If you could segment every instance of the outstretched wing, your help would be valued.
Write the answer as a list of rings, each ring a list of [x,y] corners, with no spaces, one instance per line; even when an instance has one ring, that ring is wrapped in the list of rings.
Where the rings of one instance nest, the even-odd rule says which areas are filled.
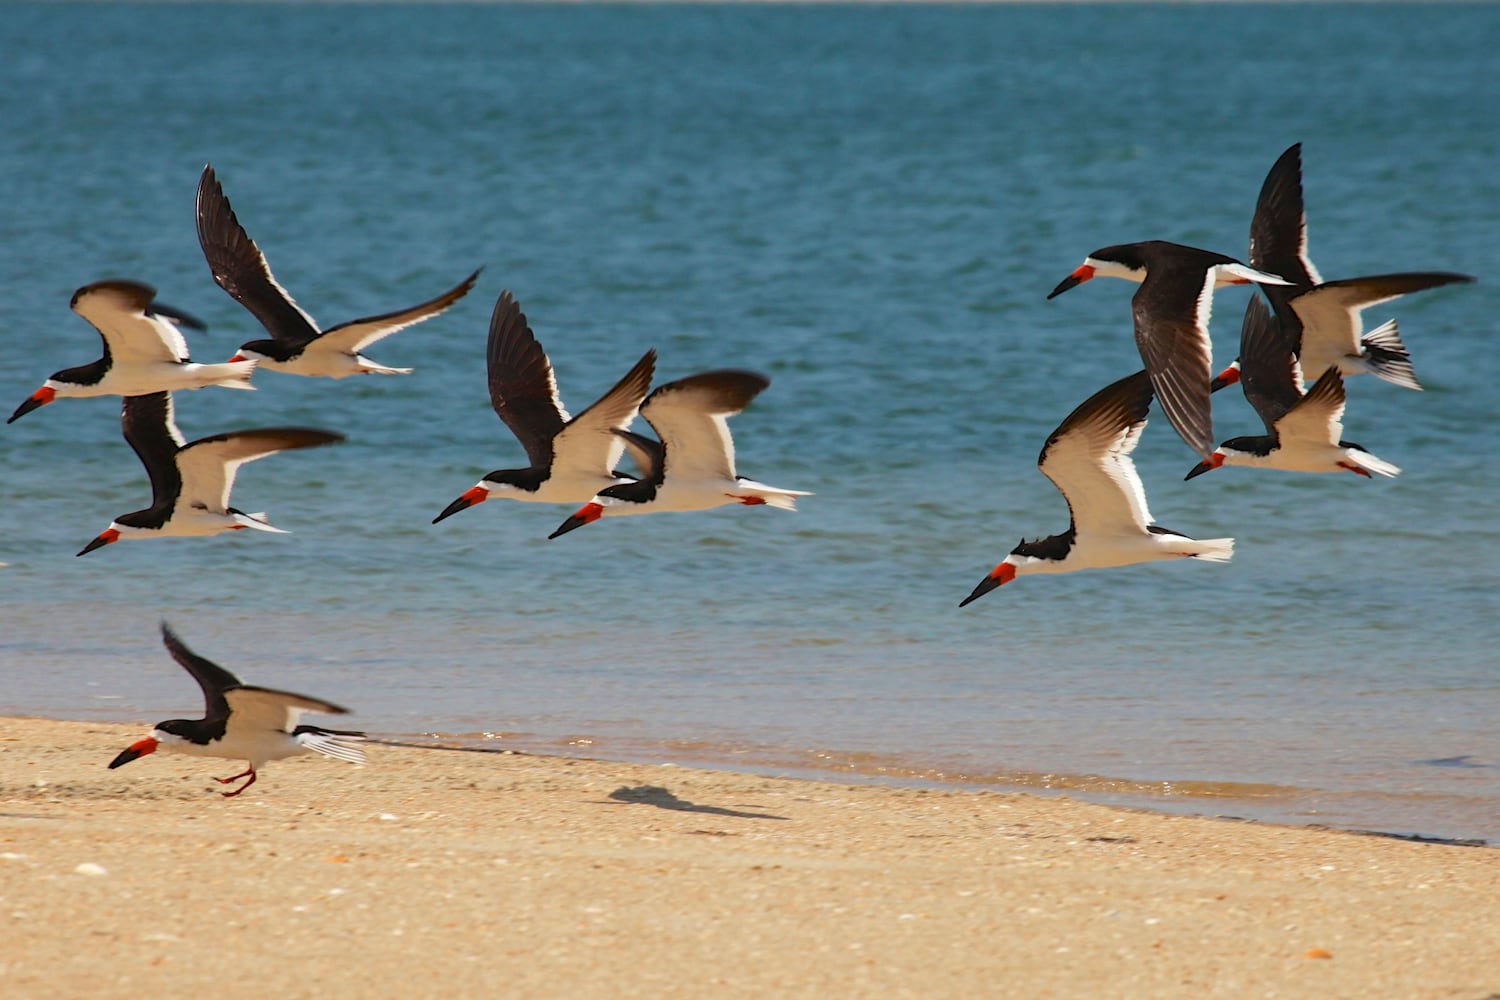
[[[1335,445],[1341,441],[1343,426],[1342,422],[1346,399],[1342,376],[1336,366],[1330,366],[1301,400],[1275,423],[1275,431],[1285,440],[1297,439],[1324,442]]]
[[[275,279],[263,254],[239,223],[211,167],[207,164],[201,176],[196,199],[197,230],[201,248],[216,283],[251,312],[274,339],[290,346],[303,347],[319,336],[317,324]]]
[[[202,438],[182,448],[176,456],[182,482],[181,504],[198,505],[217,513],[225,513],[238,468],[243,464],[281,451],[329,444],[344,441],[344,435],[323,430],[297,427],[283,427],[233,432]]]
[[[767,377],[750,371],[726,369],[710,371],[671,382],[655,389],[641,406],[640,413],[657,432],[664,449],[663,476],[667,478],[706,479],[719,477],[732,480],[736,477],[733,442],[726,420],[744,409],[750,401],[771,383]]]
[[[169,509],[181,492],[182,482],[177,456],[184,443],[173,417],[173,405],[170,392],[163,391],[139,396],[125,397],[122,402],[122,432],[126,441],[135,452],[148,473],[152,488],[153,502],[152,510],[158,508]]]
[[[659,485],[662,481],[663,472],[664,452],[661,442],[632,431],[615,429],[614,433],[621,438],[625,449],[638,468],[641,480],[652,481]]]
[[[1296,356],[1286,345],[1279,325],[1269,308],[1259,296],[1253,296],[1248,302],[1242,325],[1240,349],[1241,383],[1246,399],[1260,416],[1268,432],[1274,432],[1276,423],[1303,399],[1301,367]]]
[[[1278,275],[1300,288],[1310,288],[1322,281],[1307,254],[1307,239],[1300,152],[1302,146],[1298,142],[1281,155],[1268,173],[1259,194],[1250,229],[1249,264],[1256,269]]]
[[[1141,370],[1102,389],[1080,404],[1057,428],[1044,445],[1037,462],[1040,469],[1062,493],[1069,506],[1075,529],[1080,533],[1126,534],[1146,531],[1152,521],[1142,484],[1130,456],[1140,440],[1153,394],[1149,373]]]
[[[521,443],[533,467],[546,468],[552,463],[553,440],[569,419],[559,395],[552,366],[545,352],[532,333],[526,318],[510,291],[501,292],[492,313],[487,345],[487,365],[489,392],[493,409]]]
[[[653,348],[647,351],[624,377],[598,400],[566,424],[552,443],[554,469],[570,468],[582,473],[612,475],[628,441],[616,432],[626,430],[634,419],[650,387],[656,356]]]
[[[169,317],[180,315],[171,310],[154,310],[152,305],[156,292],[152,287],[131,281],[112,280],[94,283],[78,289],[71,298],[71,308],[96,328],[104,342],[106,356],[128,363],[180,363],[189,359],[189,350],[181,332]]]
[[[240,733],[250,734],[271,731],[290,733],[296,728],[302,715],[307,712],[334,714],[347,714],[347,709],[329,702],[294,693],[253,686],[239,686],[225,695],[231,713],[226,733],[230,735]]]
[[[468,293],[478,278],[480,270],[476,270],[457,285],[437,297],[410,308],[381,315],[358,319],[329,328],[319,339],[320,347],[348,354],[356,354],[367,346],[416,324],[439,315]]]
[[[1303,325],[1301,352],[1308,371],[1318,370],[1346,355],[1358,355],[1362,352],[1361,337],[1363,329],[1362,310],[1414,292],[1453,283],[1474,281],[1471,276],[1448,272],[1414,272],[1378,275],[1330,281],[1291,299],[1289,303]]]
[[[1210,397],[1211,371],[1211,344],[1208,329],[1216,277],[1213,267],[1205,269],[1189,261],[1185,266],[1170,266],[1168,262],[1153,265],[1132,301],[1136,343],[1163,412],[1185,442],[1204,458],[1214,450]]]
[[[183,643],[166,622],[161,621],[162,640],[172,658],[189,672],[199,684],[205,698],[206,722],[221,722],[228,717],[230,710],[225,693],[241,686],[239,681],[233,674],[209,660],[194,653]]]

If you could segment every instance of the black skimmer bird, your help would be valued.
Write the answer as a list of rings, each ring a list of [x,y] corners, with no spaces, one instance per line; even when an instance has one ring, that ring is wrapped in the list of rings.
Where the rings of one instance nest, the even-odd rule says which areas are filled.
[[[1227,563],[1233,555],[1234,538],[1197,540],[1154,524],[1143,487],[1131,457],[1145,426],[1153,392],[1148,373],[1143,370],[1101,389],[1078,406],[1048,438],[1038,457],[1038,467],[1062,493],[1072,516],[1066,532],[1035,541],[1022,541],[959,603],[961,608],[1018,576],[1035,573],[1058,573],[1181,558]]]
[[[763,375],[741,370],[714,370],[669,382],[652,391],[638,410],[660,437],[660,443],[632,435],[632,453],[644,466],[642,479],[605,488],[548,536],[552,539],[605,516],[703,510],[730,504],[766,505],[795,511],[795,499],[812,493],[775,488],[737,475],[728,418],[742,411],[771,381]]]
[[[1270,308],[1258,296],[1248,303],[1242,329],[1239,376],[1246,397],[1261,417],[1266,429],[1266,435],[1235,437],[1224,442],[1184,477],[1190,479],[1227,464],[1306,472],[1352,472],[1369,478],[1373,474],[1396,476],[1401,470],[1351,442],[1340,440],[1345,402],[1343,379],[1336,364],[1328,366],[1310,391],[1303,393],[1301,368]]]
[[[1475,279],[1471,276],[1450,272],[1394,273],[1324,282],[1308,256],[1300,142],[1287,149],[1270,169],[1259,194],[1250,229],[1249,261],[1253,267],[1280,275],[1291,283],[1285,286],[1264,286],[1263,290],[1272,303],[1288,346],[1298,355],[1304,373],[1320,373],[1335,365],[1343,376],[1368,373],[1405,388],[1420,389],[1410,358],[1393,319],[1366,334],[1363,329],[1361,310],[1417,291]],[[1238,380],[1238,367],[1231,364],[1214,380],[1214,389]]]
[[[257,781],[257,771],[268,762],[313,752],[358,764],[365,762],[365,754],[357,744],[366,737],[362,732],[331,730],[298,723],[303,713],[348,714],[348,710],[332,703],[299,694],[242,684],[231,672],[189,650],[164,621],[161,626],[163,641],[171,656],[195,678],[205,695],[205,716],[201,719],[174,719],[158,723],[150,734],[119,753],[107,767],[112,770],[158,750],[195,756],[248,761],[248,770],[229,777],[214,779],[223,785],[248,777],[248,781],[222,795],[236,797]]]
[[[604,396],[574,418],[562,407],[551,363],[510,291],[503,291],[492,314],[487,347],[488,384],[493,409],[523,445],[531,464],[528,468],[494,470],[448,506],[433,520],[433,524],[495,496],[534,502],[584,503],[611,485],[632,480],[613,471],[626,446],[626,439],[616,432],[628,429],[649,389],[656,356],[651,349]]]
[[[177,324],[203,330],[203,324],[193,317],[155,301],[156,290],[148,285],[126,280],[108,280],[87,285],[74,292],[69,306],[97,329],[103,343],[103,356],[94,362],[56,372],[12,413],[7,424],[58,398],[140,394],[221,385],[230,388],[253,389],[249,382],[257,362],[243,359],[223,364],[199,364],[191,361],[188,346]]]
[[[360,354],[365,347],[410,326],[438,315],[467,294],[477,279],[479,270],[439,297],[404,310],[355,320],[322,330],[275,279],[262,252],[240,225],[210,165],[205,167],[197,193],[197,225],[200,244],[216,283],[254,315],[272,337],[244,343],[232,360],[256,359],[267,369],[301,376],[339,378],[363,374],[409,374],[413,369],[385,367]]]
[[[1255,283],[1269,284],[1286,283],[1278,276],[1258,270],[1223,254],[1163,241],[1148,241],[1101,248],[1095,251],[1048,295],[1049,299],[1097,276],[1115,277],[1141,283],[1131,302],[1136,343],[1164,413],[1183,440],[1202,457],[1214,448],[1209,390],[1213,374],[1209,327],[1213,290],[1224,285]]]
[[[125,398],[122,409],[122,433],[148,472],[154,500],[149,508],[121,515],[77,554],[81,556],[123,538],[147,538],[177,536],[204,536],[246,528],[285,534],[266,522],[264,513],[247,514],[227,504],[240,465],[282,451],[340,442],[345,436],[328,431],[296,427],[281,427],[216,434],[187,444],[175,424],[170,393],[163,392]]]

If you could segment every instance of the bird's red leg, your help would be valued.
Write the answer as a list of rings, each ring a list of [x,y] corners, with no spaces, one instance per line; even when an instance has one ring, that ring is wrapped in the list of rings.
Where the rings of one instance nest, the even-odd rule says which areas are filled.
[[[242,785],[232,791],[220,793],[226,797],[233,797],[240,794],[257,781],[257,773],[252,765],[248,770],[232,777],[216,779],[222,784],[226,784],[248,775],[248,780]]]

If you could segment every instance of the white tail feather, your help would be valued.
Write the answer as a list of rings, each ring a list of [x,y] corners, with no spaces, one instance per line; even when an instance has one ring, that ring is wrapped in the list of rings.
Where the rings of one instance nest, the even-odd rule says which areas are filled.
[[[252,390],[256,388],[250,382],[259,360],[245,360],[236,362],[202,365],[201,373],[204,377],[204,384],[211,384],[233,389]]]
[[[795,497],[808,494],[799,493],[795,494],[762,494],[766,505],[785,510],[793,511],[797,510]]]
[[[1281,285],[1289,285],[1293,283],[1276,275],[1258,270],[1239,263],[1217,265],[1217,271],[1220,275],[1228,273],[1243,280],[1262,284]]]
[[[1359,466],[1369,472],[1388,477],[1396,477],[1402,470],[1395,465],[1367,452],[1352,448],[1346,448],[1345,453],[1347,460]]]
[[[760,499],[765,505],[785,510],[796,511],[796,497],[815,495],[808,491],[784,490],[746,479],[741,479],[738,484],[739,489],[735,495],[748,495]]]
[[[397,368],[380,365],[362,357],[358,359],[361,373],[368,374],[394,375],[399,374],[413,374],[414,368]]]
[[[1212,562],[1225,563],[1231,560],[1234,548],[1234,538],[1221,538],[1219,539],[1195,540],[1191,544],[1183,547],[1196,550],[1186,553],[1191,557]]]
[[[265,520],[268,515],[264,512],[248,514],[236,511],[230,513],[235,522],[247,528],[273,533],[290,533],[289,531],[272,526]]]
[[[1363,359],[1366,367],[1370,372],[1383,380],[1402,387],[1420,391],[1422,387],[1416,377],[1409,353],[1401,339],[1395,320],[1390,320],[1365,335],[1361,341],[1364,351]]]
[[[363,749],[356,745],[364,740],[364,736],[319,732],[304,732],[297,735],[297,742],[308,749],[321,754],[361,765],[367,761]]]
[[[1396,321],[1392,319],[1365,334],[1362,338],[1362,342],[1366,347],[1373,346],[1386,350],[1407,353],[1405,346],[1400,337]]]

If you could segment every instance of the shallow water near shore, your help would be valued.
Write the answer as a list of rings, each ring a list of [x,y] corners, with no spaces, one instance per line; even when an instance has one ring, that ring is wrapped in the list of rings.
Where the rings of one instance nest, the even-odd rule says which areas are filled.
[[[158,621],[249,682],[304,691],[349,705],[359,726],[400,738],[904,782],[1041,789],[1154,807],[1458,838],[1500,839],[1500,600],[1497,596],[1493,236],[1500,224],[1493,52],[1500,11],[1489,6],[511,7],[11,5],[19,49],[0,62],[0,171],[10,194],[0,206],[0,406],[18,404],[52,371],[92,359],[98,338],[66,305],[75,287],[107,276],[140,279],[211,327],[191,340],[196,360],[223,360],[259,329],[210,279],[193,234],[192,197],[203,163],[212,162],[240,218],[301,305],[327,324],[428,299],[483,264],[479,287],[449,312],[369,350],[414,376],[337,382],[257,374],[258,393],[181,393],[177,419],[189,439],[233,428],[302,423],[346,432],[348,443],[246,466],[234,499],[294,534],[121,544],[73,557],[114,516],[147,504],[145,473],[119,437],[117,400],[64,400],[0,429],[0,712],[121,721],[193,714],[197,692],[159,646]],[[1407,270],[1463,270],[1482,279],[1371,309],[1366,326],[1397,317],[1426,392],[1352,379],[1345,435],[1405,469],[1395,481],[1221,471],[1183,483],[1195,459],[1156,416],[1136,456],[1158,522],[1196,537],[1237,537],[1231,565],[1175,564],[1020,580],[959,611],[956,604],[1017,541],[1065,528],[1066,506],[1033,464],[1046,434],[1086,395],[1137,367],[1125,283],[1097,281],[1049,302],[1043,296],[1095,246],[1160,237],[1243,255],[1254,197],[1271,162],[1302,141],[1311,254],[1326,278]],[[432,526],[431,518],[490,469],[521,463],[521,450],[488,408],[482,365],[486,322],[501,288],[514,290],[556,366],[562,395],[576,413],[654,345],[660,381],[723,365],[766,371],[774,383],[734,424],[741,473],[815,494],[796,513],[746,508],[605,522],[547,542],[569,509],[491,502]],[[1216,360],[1232,358],[1245,292],[1226,289],[1215,301]],[[1215,399],[1220,436],[1254,432],[1258,419],[1233,391]]]

